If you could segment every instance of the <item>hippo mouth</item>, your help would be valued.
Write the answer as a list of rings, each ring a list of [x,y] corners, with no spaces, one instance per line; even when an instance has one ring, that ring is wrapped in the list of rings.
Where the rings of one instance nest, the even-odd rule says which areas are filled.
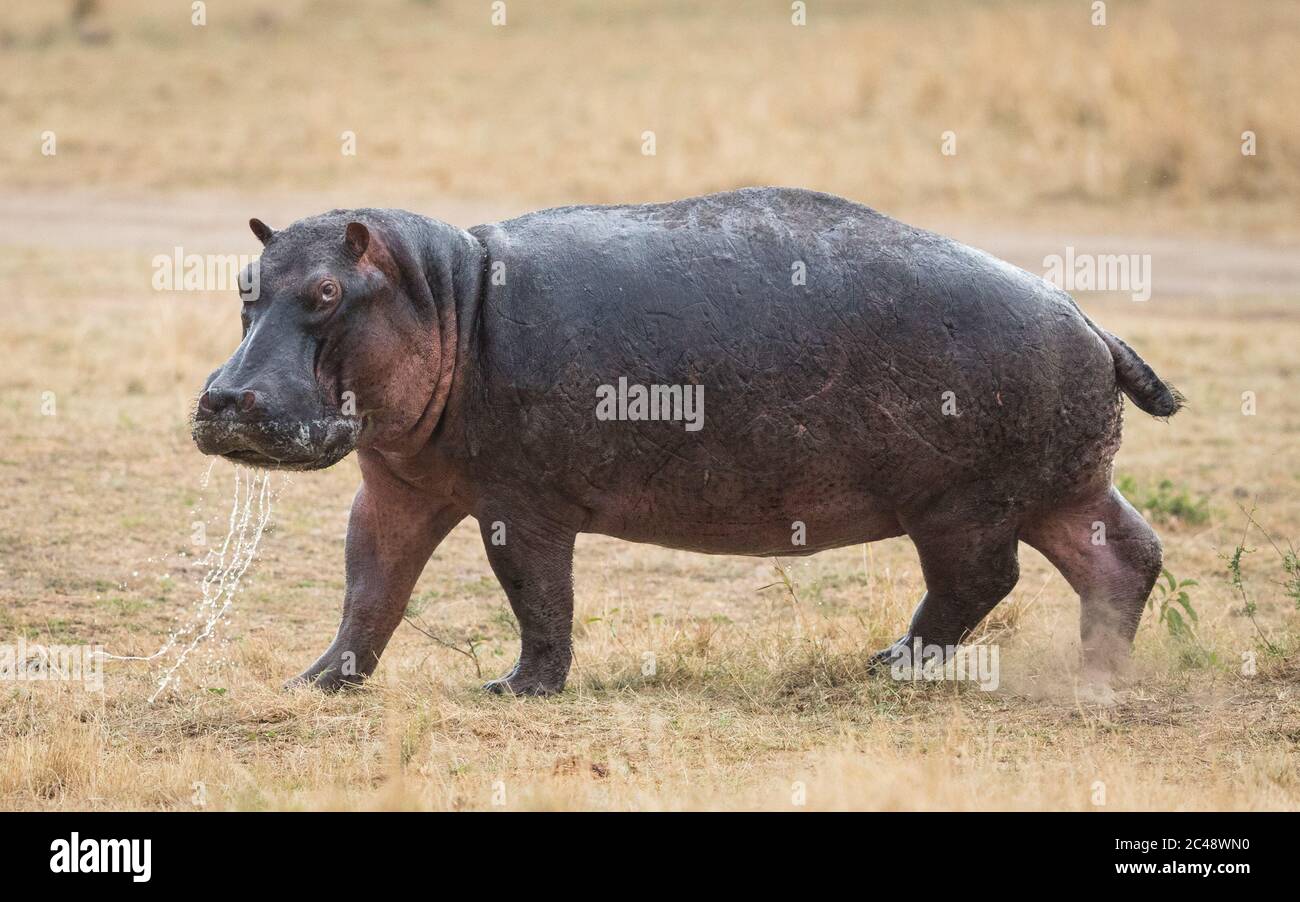
[[[204,454],[220,456],[235,463],[263,469],[308,470],[324,469],[338,462],[355,448],[361,432],[361,420],[354,417],[335,416],[287,423],[269,422],[249,424],[223,419],[193,419],[192,436],[197,446]]]

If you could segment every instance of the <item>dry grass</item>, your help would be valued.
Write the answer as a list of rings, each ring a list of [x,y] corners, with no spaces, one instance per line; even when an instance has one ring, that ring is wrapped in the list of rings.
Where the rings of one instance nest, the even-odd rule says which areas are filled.
[[[1137,680],[1107,707],[1076,699],[1073,684],[1077,603],[1041,558],[1026,548],[1022,584],[991,620],[987,638],[1001,647],[1002,687],[988,694],[969,686],[897,684],[865,674],[864,657],[901,632],[922,583],[905,539],[787,562],[794,595],[781,587],[770,560],[705,557],[583,536],[578,548],[577,662],[569,693],[550,701],[503,700],[480,693],[475,662],[403,626],[370,689],[337,697],[281,692],[278,684],[323,649],[335,625],[341,589],[341,538],[358,473],[350,460],[328,472],[278,480],[274,528],[219,640],[190,659],[178,690],[149,706],[161,666],[111,661],[101,695],[58,684],[0,683],[0,804],[9,807],[188,808],[199,798],[210,808],[491,808],[503,790],[507,808],[788,808],[801,782],[810,808],[1089,808],[1097,779],[1111,808],[1300,808],[1300,705],[1295,612],[1277,584],[1281,568],[1263,550],[1247,558],[1248,587],[1283,657],[1261,656],[1257,677],[1239,674],[1240,654],[1258,646],[1227,581],[1222,558],[1239,537],[1238,501],[1259,498],[1260,517],[1279,537],[1295,537],[1300,520],[1291,445],[1300,422],[1300,401],[1287,388],[1300,324],[1286,308],[1261,302],[1247,309],[1187,301],[1174,317],[1155,307],[1094,299],[1095,315],[1136,343],[1193,398],[1193,406],[1168,425],[1132,415],[1119,467],[1145,485],[1164,477],[1211,504],[1208,525],[1163,525],[1169,567],[1182,578],[1196,577],[1202,641],[1218,662],[1191,657],[1148,618],[1138,638]],[[186,296],[142,297],[130,262],[90,258],[85,262],[125,299],[57,297],[29,287],[0,313],[6,518],[0,524],[0,629],[40,642],[102,643],[115,654],[149,654],[198,598],[190,523],[204,518],[215,538],[223,533],[233,470],[219,463],[203,489],[208,462],[190,448],[184,418],[192,389],[235,340],[237,326],[227,304]],[[415,593],[421,623],[454,644],[481,636],[476,653],[487,677],[507,669],[515,650],[513,623],[469,524],[441,546]],[[1261,414],[1242,418],[1237,398],[1244,386],[1259,393]],[[47,285],[38,257],[22,261],[29,286]],[[43,391],[56,392],[57,416],[38,413]],[[647,651],[655,655],[655,675],[641,672]]]
[[[888,3],[813,2],[806,27],[791,26],[788,4],[661,2],[511,2],[505,28],[490,25],[490,3],[390,0],[359,6],[334,0],[210,3],[208,25],[193,28],[187,11],[138,0],[119,0],[83,27],[101,40],[81,40],[61,4],[10,5],[0,31],[7,74],[0,85],[7,126],[0,148],[0,179],[10,187],[99,186],[116,190],[239,189],[246,193],[336,190],[351,203],[406,205],[447,196],[538,203],[662,199],[747,184],[792,184],[828,190],[896,212],[934,206],[992,213],[1068,205],[1103,216],[1119,207],[1179,223],[1296,231],[1293,211],[1300,192],[1300,69],[1293,64],[1300,23],[1297,4],[1169,0],[1111,5],[1106,27],[1091,26],[1089,5],[1065,0],[1029,3],[910,0]],[[1258,156],[1242,157],[1240,134],[1249,128],[1258,135]],[[40,156],[40,133],[58,134],[58,156]],[[342,155],[340,136],[347,129],[357,135],[357,156]],[[656,132],[657,155],[642,156],[642,132]],[[957,155],[940,154],[941,134],[957,134]]]

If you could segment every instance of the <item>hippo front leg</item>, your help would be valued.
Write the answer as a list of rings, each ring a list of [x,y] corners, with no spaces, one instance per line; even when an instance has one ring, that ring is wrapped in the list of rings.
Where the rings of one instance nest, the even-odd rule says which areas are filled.
[[[449,507],[442,507],[390,485],[363,484],[353,502],[348,527],[345,553],[346,585],[341,623],[333,643],[311,667],[285,685],[310,684],[330,692],[362,682],[375,668],[386,645],[402,619],[416,581],[437,545],[465,515]]]
[[[487,683],[484,688],[499,694],[530,695],[547,695],[560,692],[564,687],[572,656],[571,635],[573,611],[572,567],[575,533],[560,527],[484,517],[480,521],[486,551],[493,570],[504,590],[519,623],[521,646],[520,656],[513,670],[501,678]]]

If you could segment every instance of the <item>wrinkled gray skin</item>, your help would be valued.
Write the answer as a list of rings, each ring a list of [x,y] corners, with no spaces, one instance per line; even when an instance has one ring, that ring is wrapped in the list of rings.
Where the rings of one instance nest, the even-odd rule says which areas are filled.
[[[878,659],[907,655],[913,641],[955,647],[1016,584],[1019,541],[1045,553],[1080,595],[1084,671],[1102,680],[1122,666],[1161,563],[1160,540],[1111,485],[1111,463],[1120,441],[1121,391],[1150,415],[1171,416],[1181,401],[1123,342],[1091,323],[1069,296],[1039,278],[949,239],[908,226],[848,200],[803,190],[764,187],[657,205],[559,208],[465,231],[398,210],[335,211],[275,232],[253,221],[264,244],[261,299],[245,308],[251,328],[231,360],[212,376],[194,418],[199,448],[259,466],[328,467],[355,446],[364,478],[349,523],[343,620],[332,646],[297,679],[333,690],[370,674],[402,616],[414,583],[439,541],[467,515],[479,520],[488,557],[519,621],[523,647],[516,667],[487,688],[523,695],[561,691],[570,667],[574,536],[585,532],[713,554],[794,555],[907,534],[917,547],[927,588],[906,635]],[[680,422],[597,419],[598,388],[622,378],[632,385],[703,385],[704,428],[690,431]],[[356,417],[340,410],[344,390],[357,397]],[[807,544],[792,544],[802,522]],[[335,279],[339,294],[315,286]],[[791,278],[801,262],[807,282]]]

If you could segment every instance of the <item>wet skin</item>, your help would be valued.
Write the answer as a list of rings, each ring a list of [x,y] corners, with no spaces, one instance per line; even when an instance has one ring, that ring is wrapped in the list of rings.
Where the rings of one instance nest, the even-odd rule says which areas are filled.
[[[467,231],[395,209],[334,211],[275,232],[253,220],[263,244],[259,297],[244,306],[246,337],[229,361],[209,378],[195,411],[194,435],[201,450],[252,465],[309,469],[330,465],[355,448],[363,476],[348,526],[344,615],[334,643],[298,680],[329,689],[359,682],[373,670],[433,549],[467,515],[479,521],[487,555],[519,621],[523,647],[516,667],[488,689],[543,695],[563,689],[571,660],[572,558],[576,534],[590,532],[706,553],[799,554],[907,534],[917,547],[927,588],[906,635],[881,657],[906,655],[913,642],[955,647],[1016,584],[1019,541],[1042,550],[1080,594],[1084,666],[1100,680],[1121,669],[1161,561],[1160,542],[1111,485],[1111,463],[1120,441],[1121,391],[1146,413],[1167,418],[1181,401],[1130,348],[1091,322],[1064,292],[993,257],[837,197],[796,189],[748,189],[659,205],[559,208]],[[702,393],[702,420],[606,418],[597,404],[619,382]]]

